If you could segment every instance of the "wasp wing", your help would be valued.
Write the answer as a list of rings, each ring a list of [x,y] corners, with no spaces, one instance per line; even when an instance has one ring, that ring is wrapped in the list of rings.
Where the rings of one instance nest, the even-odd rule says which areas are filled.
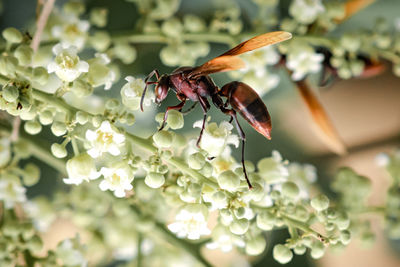
[[[208,61],[202,65],[195,68],[188,74],[189,79],[190,78],[194,78],[205,75],[218,72],[222,72],[236,70],[245,67],[245,62],[241,59],[239,57],[227,55],[228,56],[220,56]]]
[[[278,43],[292,38],[292,34],[288,32],[281,31],[277,31],[275,32],[271,32],[260,35],[259,35],[241,43],[230,50],[222,54],[221,56],[230,55],[239,55],[259,48],[270,45]]]
[[[290,39],[292,36],[290,33],[282,31],[276,31],[259,35],[241,43],[230,50],[198,67],[194,68],[189,74],[189,78],[195,78],[204,75],[218,72],[235,70],[241,68],[245,66],[244,62],[235,56],[247,52],[266,46],[274,44]]]

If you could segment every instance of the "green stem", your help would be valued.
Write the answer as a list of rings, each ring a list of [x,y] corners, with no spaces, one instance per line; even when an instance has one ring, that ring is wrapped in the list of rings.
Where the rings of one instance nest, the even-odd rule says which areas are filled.
[[[135,266],[140,267],[142,266],[142,251],[141,249],[142,245],[143,237],[142,233],[139,232],[138,234],[137,249],[137,265]]]
[[[324,243],[330,242],[329,241],[328,237],[325,236],[309,227],[306,223],[302,222],[290,217],[290,215],[282,214],[281,215],[282,217],[286,223],[289,227],[294,227],[299,229],[305,233],[305,235],[310,235],[314,237]]]

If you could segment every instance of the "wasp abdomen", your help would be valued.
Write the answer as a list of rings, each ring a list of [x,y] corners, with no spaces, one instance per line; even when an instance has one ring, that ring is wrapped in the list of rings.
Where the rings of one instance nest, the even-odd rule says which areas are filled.
[[[263,135],[268,139],[271,139],[270,133],[272,127],[271,123],[271,119],[267,108],[259,96],[251,87],[244,83],[235,81],[227,84],[221,88],[221,94],[229,98],[229,102],[233,109],[239,113],[254,129]]]

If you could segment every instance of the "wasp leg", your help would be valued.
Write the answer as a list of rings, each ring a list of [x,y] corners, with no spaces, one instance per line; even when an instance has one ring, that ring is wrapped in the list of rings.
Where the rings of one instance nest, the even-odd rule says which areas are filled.
[[[206,119],[207,119],[207,113],[210,107],[209,103],[208,103],[207,99],[203,98],[198,95],[197,94],[199,101],[200,105],[203,111],[204,116],[203,117],[203,121],[202,126],[199,137],[196,143],[196,145],[199,149],[200,147],[200,142],[204,131]]]
[[[251,184],[249,179],[247,173],[244,160],[245,143],[246,139],[245,134],[238,121],[236,113],[234,110],[221,109],[224,113],[229,115],[231,116],[231,120],[230,121],[234,120],[235,122],[236,128],[238,132],[242,142],[241,157],[241,161],[246,181],[250,190],[251,189],[254,187]]]
[[[184,115],[187,115],[188,114],[197,106],[198,102],[194,102],[194,103],[188,110],[180,112]]]
[[[142,112],[143,112],[143,103],[144,99],[148,86],[148,85],[153,84],[157,84],[160,77],[158,70],[155,69],[146,77],[144,83],[145,81],[145,87],[143,91],[140,103],[140,107]],[[147,81],[155,75],[157,79],[157,82],[149,82]]]
[[[159,129],[160,132],[165,126],[166,121],[168,116],[168,111],[171,110],[181,110],[184,105],[186,101],[186,99],[182,99],[182,102],[175,106],[173,106],[167,107],[167,109],[164,115],[163,123],[162,124],[160,128]]]

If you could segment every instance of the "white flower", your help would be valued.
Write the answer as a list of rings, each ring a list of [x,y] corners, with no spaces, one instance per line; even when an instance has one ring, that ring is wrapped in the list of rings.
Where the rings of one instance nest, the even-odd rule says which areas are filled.
[[[291,78],[296,81],[303,79],[308,73],[316,73],[321,70],[322,66],[322,62],[324,59],[324,55],[319,53],[315,53],[315,51],[310,47],[305,46],[301,46],[296,48],[288,54],[286,65],[289,69],[293,71]]]
[[[109,57],[103,53],[96,53],[94,58],[88,60],[89,66],[89,70],[87,75],[87,79],[90,84],[94,87],[96,87],[104,85],[104,90],[109,90],[116,78],[116,74],[108,65],[110,61]]]
[[[10,139],[7,137],[3,137],[1,138],[0,139],[0,168],[6,166],[9,161],[11,157],[10,143]]]
[[[124,79],[128,82],[122,87],[121,91],[121,95],[123,104],[132,110],[138,110],[140,106],[140,102],[142,94],[145,87],[145,82],[141,79],[137,79],[131,76],[128,76]],[[145,95],[144,102],[144,106],[150,106],[154,98],[154,95],[152,90],[147,90],[146,97]]]
[[[239,247],[243,247],[245,246],[245,242],[238,236],[232,234],[231,232],[221,225],[218,225],[213,229],[212,234],[212,241],[206,244],[207,249],[219,249],[224,252],[228,252],[231,251],[234,245]]]
[[[285,161],[283,161],[281,156],[279,152],[277,151],[273,151],[271,157],[261,159],[257,164],[257,166],[259,170],[259,175],[269,183],[272,184],[278,183],[282,183],[286,181],[289,175],[289,172]]]
[[[88,36],[88,32],[90,25],[88,21],[80,20],[75,16],[67,16],[63,18],[63,24],[54,26],[51,30],[53,36],[60,40],[63,45],[72,46],[70,45],[77,47],[78,50],[81,50],[83,48]]]
[[[83,153],[79,155],[72,158],[67,161],[66,166],[68,177],[63,179],[64,183],[69,184],[73,184],[78,185],[82,183],[83,181],[87,181],[95,179],[99,177],[100,173],[96,171],[94,160],[86,153]]]
[[[325,11],[325,9],[323,5],[320,0],[293,0],[289,8],[289,13],[299,22],[305,24],[309,24],[311,23],[317,18],[318,14],[319,14]]]
[[[56,254],[59,259],[61,259],[63,266],[75,266],[86,267],[87,265],[87,261],[84,257],[83,253],[82,252],[82,247],[79,243],[79,239],[80,238],[76,237],[73,239],[67,239],[63,241],[59,244],[58,245],[56,249]]]
[[[107,152],[115,156],[120,155],[121,151],[119,146],[123,144],[125,140],[125,136],[119,133],[112,128],[109,121],[103,121],[101,125],[98,129],[94,131],[90,130],[87,130],[86,135],[86,139],[90,142],[91,148],[87,152],[91,157],[96,158],[102,155],[102,153]]]
[[[184,238],[186,237],[193,240],[198,239],[203,235],[209,235],[211,232],[207,225],[208,210],[205,205],[199,204],[190,204],[182,208],[175,218],[176,222],[168,225],[168,228],[180,238]]]
[[[24,202],[26,201],[26,188],[24,188],[21,184],[19,177],[13,175],[3,174],[0,177],[0,200],[4,202],[6,210],[14,207],[15,203]]]
[[[123,164],[117,164],[117,165],[110,168],[103,167],[100,171],[103,176],[104,176],[104,180],[99,184],[100,190],[104,191],[108,190],[113,191],[115,196],[121,198],[126,196],[125,190],[130,190],[133,188],[131,184],[134,178],[133,173],[129,166],[127,166],[127,163]]]
[[[68,47],[64,47],[60,44],[53,47],[53,52],[56,56],[54,62],[51,62],[48,66],[48,72],[50,73],[54,72],[62,80],[68,82],[74,81],[77,78],[84,72],[88,72],[89,66],[87,62],[81,60],[77,55],[77,51],[76,47],[72,46]]]
[[[237,148],[239,144],[239,140],[237,135],[230,134],[233,127],[228,121],[222,121],[219,126],[215,123],[210,123],[206,122],[206,123],[202,138],[200,142],[200,147],[204,150],[208,152],[209,156],[216,157],[222,154],[227,146],[227,145],[232,144]],[[202,128],[202,122],[201,120],[194,123],[193,127]]]

